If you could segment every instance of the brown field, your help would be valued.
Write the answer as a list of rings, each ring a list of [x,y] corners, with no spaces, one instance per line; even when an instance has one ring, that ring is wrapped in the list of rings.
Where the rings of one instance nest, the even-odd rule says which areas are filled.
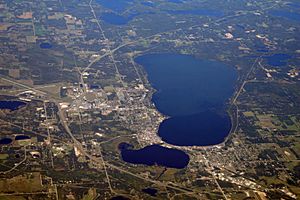
[[[25,19],[31,19],[32,17],[32,12],[25,12],[21,15],[17,16],[18,18]]]
[[[20,70],[18,69],[9,69],[9,76],[13,77],[14,78],[19,78],[20,76]]]
[[[8,23],[2,23],[4,24],[0,24],[0,31],[5,31],[11,26],[13,25]]]
[[[0,192],[3,193],[8,193],[15,192],[13,193],[22,192],[27,193],[32,192],[36,192],[45,190],[45,189],[42,185],[42,183],[40,173],[36,172],[32,173],[30,173],[23,175],[17,176],[10,179],[4,179],[0,180]]]

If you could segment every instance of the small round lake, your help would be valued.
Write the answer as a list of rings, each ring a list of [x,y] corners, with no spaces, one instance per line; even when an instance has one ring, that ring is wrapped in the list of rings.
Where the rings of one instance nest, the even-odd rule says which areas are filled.
[[[0,145],[6,145],[12,143],[13,140],[10,138],[3,138],[1,139],[0,140]]]
[[[110,200],[131,200],[129,198],[122,196],[117,196],[110,198]]]
[[[52,44],[51,44],[47,42],[44,42],[40,44],[40,48],[44,49],[48,49],[52,48]]]
[[[192,56],[176,54],[148,54],[136,58],[135,61],[144,67],[148,75],[148,79],[156,91],[153,95],[152,100],[159,111],[165,115],[170,117],[162,122],[159,128],[158,134],[166,143],[182,146],[205,146],[218,144],[224,141],[231,129],[231,123],[230,118],[226,112],[228,99],[233,95],[235,85],[237,78],[237,74],[235,69],[220,62],[208,60],[197,59]]]
[[[27,104],[21,101],[0,101],[0,109],[7,109],[12,111],[16,110],[21,107],[26,105]]]
[[[156,196],[157,192],[158,192],[157,189],[151,188],[146,188],[141,190],[144,191],[142,192],[149,194],[151,196]]]
[[[132,146],[126,143],[122,143],[118,146],[121,152],[122,159],[126,162],[134,164],[142,164],[150,166],[156,165],[171,168],[175,168],[179,169],[183,168],[187,166],[189,162],[189,156],[184,152],[180,150],[167,148],[159,145],[151,145],[138,150],[134,149],[132,149]]]
[[[30,139],[30,137],[26,135],[17,135],[15,138],[15,140],[26,140]]]

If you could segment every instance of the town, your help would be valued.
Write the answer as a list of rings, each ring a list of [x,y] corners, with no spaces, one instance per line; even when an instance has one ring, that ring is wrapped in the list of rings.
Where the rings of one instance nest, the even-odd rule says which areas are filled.
[[[151,1],[126,0],[116,6],[105,0],[91,0],[87,1],[69,0],[18,1],[0,0],[0,127],[0,199],[192,199],[297,199],[300,195],[300,138],[300,101],[299,72],[300,68],[299,25],[296,19],[300,18],[297,1],[249,1],[233,2],[228,6],[218,0],[207,2],[173,0]],[[152,99],[157,90],[153,87],[144,66],[135,61],[137,57],[148,54],[170,54],[191,55],[198,59],[217,60],[235,69],[238,75],[233,94],[226,102],[226,107],[232,123],[230,133],[222,143],[208,146],[179,146],[167,143],[158,134],[161,123],[170,117],[160,112]],[[156,144],[163,148],[179,150],[189,156],[189,164],[183,168],[168,167],[158,164],[151,165],[126,162],[120,144],[127,144],[130,151],[137,151]],[[287,17],[279,12],[294,13],[294,17]]]

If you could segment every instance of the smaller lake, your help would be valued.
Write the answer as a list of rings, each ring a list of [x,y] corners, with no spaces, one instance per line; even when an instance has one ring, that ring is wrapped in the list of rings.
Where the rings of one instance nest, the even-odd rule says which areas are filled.
[[[121,152],[122,159],[126,162],[134,164],[142,164],[150,166],[156,165],[171,168],[175,168],[179,169],[183,168],[187,166],[189,162],[189,156],[184,152],[180,150],[168,148],[158,145],[153,145],[147,146],[141,149],[135,150],[137,149],[132,149],[132,146],[126,143],[122,143],[118,146]]]
[[[267,59],[267,63],[272,66],[277,67],[281,67],[286,66],[288,61],[291,57],[290,55],[286,54],[276,54],[269,56],[267,56],[263,57]]]
[[[116,196],[114,197],[113,197],[109,200],[131,200],[129,198],[122,196]]]
[[[21,101],[0,101],[0,109],[7,109],[13,111],[19,109],[21,107],[26,105],[27,104]]]
[[[15,140],[25,140],[30,139],[30,137],[26,135],[17,135],[15,138]]]
[[[158,191],[156,189],[152,188],[146,188],[141,190],[144,191],[142,192],[149,194],[151,196],[156,196],[156,195]]]
[[[92,89],[99,89],[101,87],[98,85],[90,85],[89,88]]]
[[[0,140],[0,145],[6,145],[12,143],[13,140],[9,138],[3,138],[1,139]]]
[[[40,44],[40,48],[44,49],[48,49],[52,48],[52,44],[48,43],[49,42],[45,42]]]

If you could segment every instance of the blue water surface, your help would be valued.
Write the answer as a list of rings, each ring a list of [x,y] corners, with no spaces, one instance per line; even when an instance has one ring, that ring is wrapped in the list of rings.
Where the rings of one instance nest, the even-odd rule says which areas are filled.
[[[237,78],[237,74],[235,69],[222,63],[214,61],[197,59],[192,56],[175,54],[152,54],[141,56],[136,58],[136,62],[144,66],[151,84],[157,91],[153,95],[152,100],[159,111],[164,114],[170,117],[162,122],[159,128],[158,134],[166,143],[182,146],[193,146],[191,145],[201,146],[214,145],[223,142],[229,133],[231,128],[231,121],[226,111],[228,99],[233,95],[235,85]]]
[[[15,140],[23,140],[30,139],[30,136],[24,135],[17,135],[15,138]]]
[[[9,138],[3,138],[1,139],[0,140],[0,145],[6,145],[12,143],[13,140]]]
[[[146,188],[141,190],[144,191],[142,192],[149,194],[151,196],[156,196],[157,191],[158,193],[157,189],[151,188]]]
[[[111,200],[131,200],[129,198],[122,196],[118,195],[120,196],[116,196],[109,199]]]
[[[156,165],[171,168],[176,168],[180,169],[185,167],[188,165],[189,161],[189,156],[184,152],[180,150],[163,147],[159,145],[153,145],[147,146],[141,149],[136,150],[131,148],[131,146],[125,143],[121,143],[119,146],[121,153],[122,159],[126,162],[128,162],[134,164],[142,164],[150,166]]]
[[[48,43],[49,42],[45,42],[40,44],[40,48],[44,49],[48,49],[52,48],[52,44]]]
[[[16,110],[21,107],[26,105],[27,104],[21,101],[0,101],[0,109],[7,109],[12,111]]]
[[[163,140],[171,144],[183,146],[190,146],[194,145],[197,146],[199,145],[204,146],[217,144],[222,143],[230,131],[231,127],[231,122],[229,116],[226,114],[220,115],[215,112],[207,111],[205,112],[201,112],[197,114],[190,115],[184,116],[178,116],[172,117],[163,121],[160,125],[159,130],[159,136],[161,136]]]

